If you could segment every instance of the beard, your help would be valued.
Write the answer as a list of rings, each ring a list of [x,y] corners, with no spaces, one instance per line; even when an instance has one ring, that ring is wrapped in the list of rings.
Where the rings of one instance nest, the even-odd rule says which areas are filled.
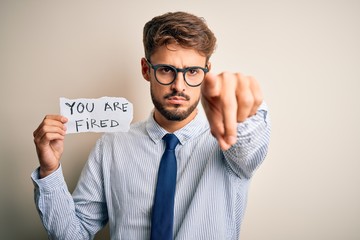
[[[175,109],[174,110],[170,110],[166,109],[162,103],[158,100],[156,98],[151,90],[151,95],[152,101],[155,107],[160,113],[163,116],[168,120],[171,121],[181,121],[187,118],[196,108],[199,102],[200,98],[193,104],[188,108],[184,110],[180,110],[181,105],[174,105]],[[174,92],[164,96],[164,99],[175,96],[185,97],[184,98],[189,101],[190,99],[191,98],[187,95],[181,92]]]

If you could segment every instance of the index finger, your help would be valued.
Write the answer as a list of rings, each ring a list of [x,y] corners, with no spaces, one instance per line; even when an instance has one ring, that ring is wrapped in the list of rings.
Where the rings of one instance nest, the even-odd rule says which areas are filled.
[[[69,120],[65,117],[60,115],[46,115],[43,120],[39,125],[35,131],[33,133],[34,138],[41,130],[44,126],[48,125],[49,126],[53,126],[61,128],[64,130],[67,128],[63,125]]]
[[[66,123],[68,120],[67,118],[61,115],[47,115],[43,118],[45,119],[43,120],[48,119],[59,121],[62,123]]]
[[[226,142],[230,145],[234,144],[236,142],[237,134],[237,101],[235,92],[236,86],[236,79],[234,74],[228,73],[224,73],[220,76],[222,76],[221,100],[222,105],[224,130],[225,130],[224,134],[224,138]]]
[[[221,87],[216,75],[212,73],[208,72],[210,73],[207,73],[203,82],[201,86],[201,89],[203,96],[208,97],[212,97],[219,96],[220,94],[220,89]]]

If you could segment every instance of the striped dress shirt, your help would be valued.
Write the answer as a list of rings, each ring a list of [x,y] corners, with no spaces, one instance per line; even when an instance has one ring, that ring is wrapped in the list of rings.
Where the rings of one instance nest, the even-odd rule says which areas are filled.
[[[50,239],[91,239],[109,221],[111,240],[148,240],[150,235],[151,214],[160,160],[165,148],[162,138],[167,132],[156,123],[151,114],[147,120],[132,124],[129,132],[106,133],[98,140],[84,167],[75,190],[71,195],[64,180],[61,165],[57,171],[43,179],[39,179],[38,169],[31,174],[35,187],[35,202],[41,219]],[[267,152],[270,135],[270,126],[267,108],[263,103],[256,115],[237,125],[237,141],[228,151],[222,151],[215,138],[211,135],[208,123],[204,113],[200,113],[187,125],[174,133],[180,142],[175,150],[178,167],[174,212],[174,240],[234,240],[239,238],[241,224],[244,214],[250,180],[254,172],[264,159]]]

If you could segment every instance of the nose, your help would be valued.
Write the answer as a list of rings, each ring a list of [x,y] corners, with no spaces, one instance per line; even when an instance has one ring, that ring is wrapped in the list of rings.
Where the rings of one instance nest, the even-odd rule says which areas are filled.
[[[171,89],[176,91],[181,92],[185,91],[186,83],[184,78],[184,74],[182,72],[178,72],[175,80],[171,85]]]

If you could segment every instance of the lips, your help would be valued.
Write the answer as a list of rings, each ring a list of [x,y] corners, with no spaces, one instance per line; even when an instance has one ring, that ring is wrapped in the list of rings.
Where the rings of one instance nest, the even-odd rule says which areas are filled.
[[[181,92],[175,92],[168,94],[163,97],[167,100],[167,102],[171,104],[178,105],[185,103],[185,102],[190,100],[190,97],[187,95]]]
[[[168,97],[167,100],[170,104],[182,104],[187,101],[187,99],[183,97],[175,96],[171,96],[173,97]]]

